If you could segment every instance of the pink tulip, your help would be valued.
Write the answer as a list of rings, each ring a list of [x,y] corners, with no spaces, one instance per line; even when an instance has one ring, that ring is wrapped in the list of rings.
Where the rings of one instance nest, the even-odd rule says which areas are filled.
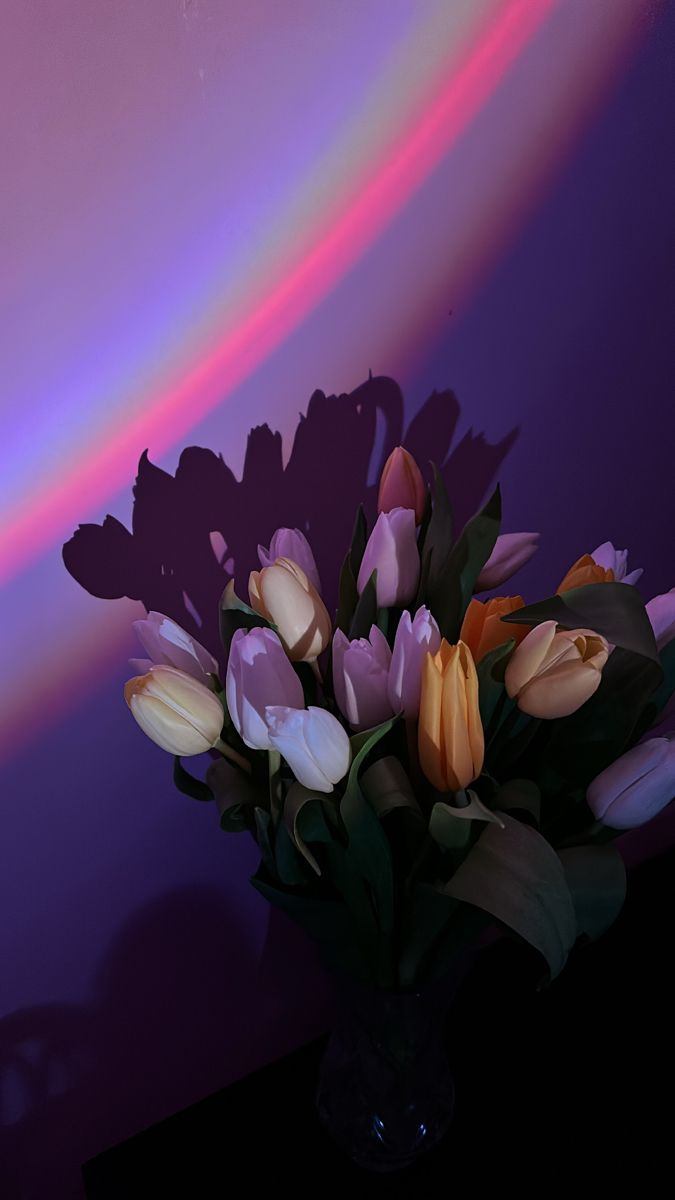
[[[286,558],[291,560],[300,566],[317,591],[321,592],[320,578],[312,550],[306,537],[299,529],[281,528],[274,533],[268,549],[258,544],[258,554],[261,567],[271,566],[277,558]]]
[[[427,653],[436,654],[441,645],[441,636],[437,623],[427,608],[422,606],[417,611],[413,620],[406,609],[402,614],[397,628],[388,679],[388,697],[393,712],[402,712],[406,719],[417,718],[419,713],[423,664]]]
[[[298,781],[306,788],[329,793],[348,771],[351,759],[351,749],[347,733],[337,719],[323,708],[311,706],[307,709],[297,709],[280,706],[267,706],[266,718],[271,746],[279,751],[291,768]]]
[[[359,593],[363,591],[373,571],[377,570],[376,594],[378,607],[407,606],[414,598],[419,580],[420,564],[416,538],[415,514],[412,509],[399,507],[379,514],[366,546],[358,576],[357,585]]]
[[[539,533],[515,533],[498,535],[492,552],[476,580],[474,592],[490,590],[506,582],[523,566],[529,561],[538,548]]]
[[[265,713],[267,705],[282,705],[303,709],[305,701],[301,683],[286,654],[276,633],[269,628],[261,627],[247,631],[240,629],[235,632],[231,642],[226,675],[226,697],[229,714],[235,727],[247,746],[258,749],[271,749]]]
[[[398,507],[414,509],[417,526],[421,523],[426,503],[427,490],[419,468],[413,456],[404,447],[398,446],[390,454],[384,466],[381,474],[378,497],[378,513],[387,513]]]
[[[613,571],[615,581],[634,585],[643,573],[643,568],[638,568],[627,574],[627,563],[628,553],[627,549],[617,551],[610,540],[599,546],[591,553],[591,557],[597,565]]]
[[[675,798],[675,735],[655,737],[637,745],[623,755],[597,776],[587,790],[587,802],[596,819],[615,829],[630,829],[647,823]]]
[[[362,638],[350,641],[340,629],[336,631],[333,641],[333,685],[338,707],[351,726],[358,730],[370,728],[392,716],[394,710],[388,696],[388,685],[391,651],[384,635],[378,626],[372,625],[369,638]]]
[[[658,650],[661,651],[675,636],[675,589],[671,589],[668,593],[658,595],[647,602],[645,607],[653,628]]]
[[[140,675],[146,672],[154,665],[170,665],[182,671],[208,686],[212,686],[211,674],[218,674],[218,662],[203,646],[172,619],[156,611],[151,611],[146,618],[134,621],[133,626],[142,645],[148,655],[148,659],[130,659],[131,665]]]

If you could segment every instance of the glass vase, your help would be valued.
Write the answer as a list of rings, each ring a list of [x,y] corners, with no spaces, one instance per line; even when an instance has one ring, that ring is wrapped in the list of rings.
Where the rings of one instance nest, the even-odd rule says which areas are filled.
[[[378,1172],[397,1171],[411,1164],[418,1156],[438,1143],[448,1129],[452,1118],[455,1092],[445,1046],[446,1018],[454,987],[447,983],[430,985],[418,990],[390,992],[367,988],[342,981],[337,985],[338,1013],[320,1068],[316,1102],[320,1119],[334,1141],[358,1166]]]

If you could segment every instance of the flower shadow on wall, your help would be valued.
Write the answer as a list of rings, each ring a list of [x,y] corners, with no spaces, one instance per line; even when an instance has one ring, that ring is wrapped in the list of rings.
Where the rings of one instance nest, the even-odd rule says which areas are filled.
[[[258,565],[257,545],[267,545],[278,527],[300,528],[313,548],[329,612],[335,606],[342,550],[350,541],[354,516],[361,502],[371,523],[376,511],[376,480],[393,447],[403,443],[423,467],[433,461],[439,466],[446,481],[459,528],[476,511],[519,432],[516,428],[494,445],[470,430],[453,446],[460,416],[459,402],[452,391],[433,392],[403,433],[404,409],[401,390],[392,379],[375,376],[349,394],[328,397],[318,390],[311,397],[306,416],[300,418],[288,464],[283,467],[281,435],[263,424],[249,433],[242,478],[239,482],[221,456],[206,448],[188,447],[181,454],[175,477],[152,464],[145,451],[141,458],[135,487],[131,533],[113,516],[107,516],[102,525],[83,524],[62,549],[67,570],[89,593],[102,598],[129,597],[178,621],[223,663],[218,624],[218,599],[232,574],[238,591],[245,595],[249,571]]]

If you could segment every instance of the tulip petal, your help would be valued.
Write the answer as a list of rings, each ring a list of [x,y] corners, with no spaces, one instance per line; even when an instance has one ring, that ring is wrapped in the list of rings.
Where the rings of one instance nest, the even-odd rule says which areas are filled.
[[[578,710],[594,693],[600,685],[602,672],[590,664],[578,662],[566,662],[549,672],[534,678],[518,693],[518,707],[526,714],[544,719],[556,719],[570,715]]]
[[[505,670],[505,685],[508,696],[512,698],[518,695],[527,682],[536,674],[549,651],[556,633],[557,623],[552,620],[545,621],[534,627],[531,631],[516,648]]]

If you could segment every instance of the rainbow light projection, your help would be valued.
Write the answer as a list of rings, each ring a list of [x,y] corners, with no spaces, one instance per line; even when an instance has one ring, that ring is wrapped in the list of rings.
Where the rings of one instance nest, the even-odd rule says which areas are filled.
[[[110,252],[116,322],[97,324],[87,306],[93,277],[82,267],[82,293],[64,301],[69,323],[41,377],[39,355],[30,392],[24,384],[22,361],[3,445],[0,582],[18,628],[1,665],[14,699],[0,732],[0,756],[16,751],[33,736],[36,699],[27,664],[40,661],[40,704],[50,707],[66,689],[72,697],[130,645],[128,626],[137,604],[103,605],[79,594],[60,564],[60,545],[80,520],[99,519],[108,509],[126,520],[130,487],[142,448],[159,462],[188,439],[228,451],[206,419],[220,404],[235,411],[238,390],[312,317],[315,378],[287,375],[284,392],[293,398],[288,412],[274,406],[265,416],[284,428],[313,387],[335,378],[335,390],[347,390],[364,376],[340,378],[339,365],[362,353],[353,331],[338,331],[331,316],[321,325],[322,305],[336,287],[364,286],[363,274],[376,279],[382,235],[397,221],[415,222],[416,204],[424,203],[424,226],[416,235],[436,248],[433,267],[420,275],[414,304],[394,313],[384,283],[367,343],[377,349],[379,371],[401,373],[437,327],[449,278],[454,297],[471,295],[560,164],[639,34],[642,0],[593,5],[584,0],[477,0],[449,5],[443,1],[416,5],[347,6],[344,28],[329,30],[336,59],[317,75],[315,124],[301,92],[294,100],[303,123],[287,129],[287,159],[264,181],[242,137],[231,165],[232,197],[214,152],[213,169],[220,181],[213,200],[194,200],[168,263],[147,257],[145,291],[138,292],[133,262],[116,275]],[[183,180],[176,209],[190,193],[183,182],[204,131],[189,111],[160,146],[168,162],[152,161],[141,176],[146,148],[131,142],[116,161],[118,194],[114,230],[138,248],[169,233],[155,193],[169,175]],[[274,88],[294,77],[294,60],[283,56],[284,18],[278,14],[281,48],[241,20],[239,62],[251,56],[271,73],[261,81],[262,105],[274,105]],[[199,65],[194,107],[206,106],[214,139],[238,78]],[[111,209],[102,207],[102,231],[91,208],[71,235],[70,250],[84,258],[102,232],[111,233]],[[32,635],[46,589],[50,592],[55,636],[47,649],[36,647]],[[46,282],[55,286],[69,242],[64,233],[47,264]],[[186,6],[184,36],[203,36],[203,50],[214,30],[197,30]],[[24,292],[40,282],[40,267],[28,256]],[[366,73],[353,47],[370,32]],[[245,431],[241,413],[229,433],[230,444]],[[275,155],[273,142],[259,147],[256,162]],[[354,108],[349,106],[349,68],[354,72]],[[472,128],[480,131],[480,154],[470,142]],[[448,192],[447,171],[454,166],[456,186]],[[224,137],[214,148],[224,155],[231,130]],[[22,263],[14,263],[20,296]],[[132,109],[118,119],[134,124]],[[241,122],[260,120],[242,111]]]

